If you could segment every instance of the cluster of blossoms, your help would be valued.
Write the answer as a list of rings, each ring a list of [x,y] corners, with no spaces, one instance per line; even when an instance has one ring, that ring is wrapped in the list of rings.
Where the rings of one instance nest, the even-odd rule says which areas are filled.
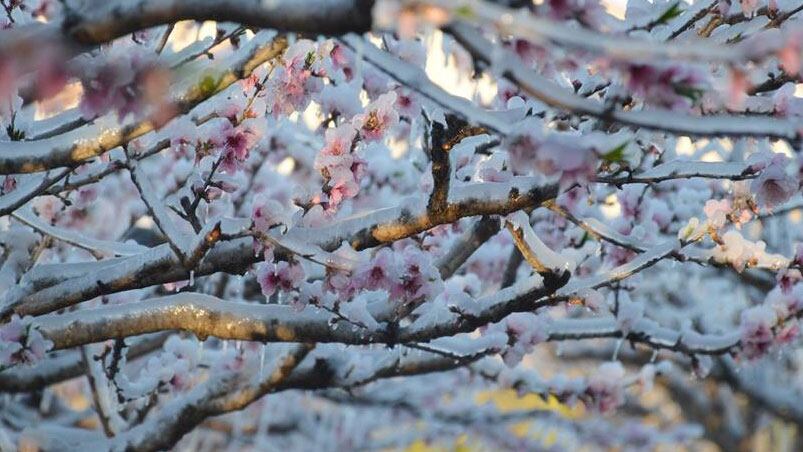
[[[22,363],[27,364],[33,364],[44,358],[46,353],[53,347],[53,343],[42,336],[38,329],[32,326],[33,317],[21,317],[14,315],[9,322],[0,327],[0,368],[2,368]]]
[[[265,252],[266,256],[265,263],[258,267],[256,272],[257,278],[263,293],[266,297],[270,297],[275,294],[278,290],[288,292],[298,288],[304,279],[305,275],[303,267],[297,262],[291,262],[283,261],[275,262],[271,252]]]
[[[171,335],[165,343],[163,352],[149,358],[135,379],[131,380],[124,374],[118,374],[115,381],[123,395],[129,399],[137,399],[150,396],[156,391],[166,388],[174,390],[186,390],[194,384],[194,380],[192,372],[200,362],[201,356],[201,348],[199,343],[195,338],[183,339],[176,335]]]
[[[622,363],[618,361],[608,361],[601,364],[586,377],[571,378],[563,375],[544,380],[536,375],[524,374],[520,369],[511,369],[500,374],[500,381],[507,386],[514,388],[523,393],[530,391],[537,392],[543,392],[554,395],[563,402],[571,406],[579,401],[592,410],[602,414],[610,414],[624,404],[627,388],[633,386],[644,392],[652,390],[654,378],[659,374],[664,373],[671,369],[671,363],[665,361],[660,363],[644,365],[637,376],[628,376]]]
[[[372,291],[378,290],[385,291],[394,303],[401,304],[418,302],[433,298],[443,291],[440,275],[433,263],[430,255],[412,244],[400,250],[385,247],[380,249],[372,258],[357,265],[349,277],[340,272],[329,272],[327,276],[326,285],[334,292],[344,298],[348,298],[365,290]]]
[[[508,366],[513,367],[519,363],[525,356],[532,352],[534,347],[548,339],[548,320],[543,317],[530,313],[516,313],[509,316],[502,322],[489,328],[489,332],[499,329],[506,333],[508,339],[507,343],[507,347],[502,350],[502,356],[504,361]]]
[[[526,173],[534,169],[546,176],[558,178],[562,189],[570,187],[575,184],[587,184],[591,179],[597,170],[598,155],[593,145],[588,144],[586,138],[577,135],[552,133],[542,135],[533,124],[523,123],[520,132],[509,137],[507,146],[508,153],[509,167],[513,172]]]
[[[94,58],[81,67],[83,72],[79,75],[83,88],[83,94],[79,108],[85,119],[92,119],[114,110],[121,121],[129,115],[140,116],[146,113],[150,107],[155,109],[157,114],[167,115],[170,108],[164,101],[169,85],[170,79],[169,73],[148,55],[143,53],[136,47],[125,49],[115,47],[106,51],[102,58]],[[55,78],[65,84],[67,78],[63,75],[63,79]]]
[[[644,102],[650,105],[677,110],[687,110],[699,99],[707,88],[706,79],[703,72],[686,66],[667,65],[631,64],[626,69],[626,87],[632,92],[642,98]]]
[[[718,28],[717,42],[737,41],[757,25],[739,14],[765,14],[758,1],[722,2],[699,18],[685,2],[630,0],[627,21],[615,20],[597,0],[546,0],[542,2],[480,2],[475,5],[524,4],[534,15],[609,35],[593,53],[552,45],[565,39],[529,40],[513,26],[527,19],[528,11],[496,25],[513,27],[487,44],[521,58],[523,71],[496,72],[496,60],[458,35],[458,27],[417,40],[414,33],[385,34],[356,46],[356,36],[315,41],[233,26],[220,24],[216,34],[184,51],[171,48],[187,23],[137,33],[69,64],[42,49],[33,92],[17,95],[15,80],[25,71],[0,54],[0,119],[9,138],[20,139],[38,123],[35,100],[59,93],[74,76],[81,83],[79,114],[100,124],[151,115],[157,130],[91,160],[41,189],[36,177],[58,174],[4,174],[0,203],[3,212],[27,191],[35,199],[0,219],[0,287],[4,306],[34,306],[49,293],[66,294],[75,309],[145,310],[166,289],[187,292],[155,302],[181,306],[193,292],[217,294],[221,305],[243,315],[265,303],[285,305],[261,312],[283,312],[288,305],[311,327],[297,330],[297,345],[169,338],[161,351],[130,365],[96,358],[104,368],[113,367],[121,407],[131,402],[144,410],[125,422],[169,421],[184,401],[202,407],[204,393],[193,389],[218,373],[236,374],[238,386],[267,374],[249,374],[255,362],[282,365],[280,352],[304,343],[307,330],[322,336],[344,322],[356,333],[342,344],[316,344],[279,385],[307,384],[311,368],[316,385],[345,388],[349,391],[274,391],[255,426],[234,423],[228,432],[256,431],[255,442],[277,431],[315,429],[314,441],[355,449],[375,449],[368,426],[394,425],[406,408],[490,431],[508,449],[533,449],[524,439],[498,436],[497,424],[441,411],[445,398],[470,400],[494,378],[482,366],[498,365],[506,373],[498,382],[527,393],[584,403],[593,414],[609,414],[622,406],[631,387],[648,391],[661,367],[654,359],[686,354],[699,377],[730,359],[713,362],[706,347],[722,344],[747,365],[798,339],[803,296],[803,245],[791,263],[778,253],[800,238],[792,225],[763,219],[799,196],[803,163],[776,152],[803,107],[794,90],[800,69],[800,32],[782,35],[790,40],[775,54],[753,59],[758,43],[739,45],[751,63],[692,65],[682,61],[627,60],[625,53],[605,52],[608,39],[642,39],[654,29],[663,34],[657,48],[679,27],[667,23],[682,14]],[[0,328],[0,367],[34,363],[53,347],[27,318],[14,317]],[[160,274],[150,255],[174,257],[176,244],[217,223],[226,226],[190,273],[191,283],[171,281],[178,268]],[[465,123],[448,145],[449,170],[444,181],[426,144],[427,128],[456,117]],[[168,94],[167,62],[192,60],[202,77],[183,95]],[[258,58],[289,42],[286,52],[255,67],[237,67],[221,78],[199,69],[229,56]],[[455,86],[434,77],[427,47],[443,39],[447,77],[454,67],[463,72]],[[745,310],[773,281],[761,274],[751,286],[732,290],[733,280],[753,277],[748,267],[776,271],[777,284],[759,305]],[[726,113],[735,121],[768,119],[779,127],[765,136],[708,117]],[[433,362],[440,372],[395,379],[375,402],[367,397],[384,376],[430,368]],[[626,370],[624,354],[654,349],[655,357],[635,377]],[[537,74],[573,104],[537,95],[541,85],[516,79],[521,72]],[[576,379],[565,351],[584,359],[613,360]],[[653,429],[631,427],[621,444],[651,446]],[[528,384],[507,376],[529,373],[535,364],[558,376]],[[155,242],[124,243],[136,235],[141,220],[150,220]],[[400,80],[413,71],[397,71],[369,52],[379,52],[403,69],[423,70],[409,87]],[[193,111],[166,124],[160,120],[180,113],[163,101],[174,97]],[[429,207],[445,181],[447,216]],[[130,179],[138,168],[152,183],[152,194]],[[446,431],[439,421],[420,429],[428,440]],[[164,245],[166,219],[173,219],[180,235]],[[240,52],[239,40],[260,46],[270,43],[269,52]],[[47,119],[44,136],[66,126],[59,115]],[[712,310],[709,301],[733,290],[733,302]],[[170,403],[159,415],[148,411],[168,391]],[[767,20],[780,22],[782,8],[769,1]],[[461,9],[459,20],[479,21],[483,14]],[[714,84],[729,77],[728,103]],[[185,329],[205,336],[207,325],[196,321]],[[694,141],[683,150],[678,138],[687,128]],[[612,111],[570,107],[589,101]],[[395,328],[429,340],[408,342]],[[75,264],[102,271],[84,278]],[[14,146],[40,146],[34,134]],[[143,280],[168,283],[128,290]],[[446,97],[467,87],[473,91],[459,99]],[[244,277],[223,274],[252,266]],[[318,434],[334,412],[331,432]],[[340,340],[351,332],[341,329],[328,340]],[[396,445],[381,431],[382,448]],[[136,316],[117,315],[111,321],[125,323]],[[361,406],[336,403],[341,394]],[[560,341],[554,360],[544,352]],[[594,445],[613,443],[611,431]],[[494,27],[467,38],[483,39]],[[244,70],[251,75],[228,86]],[[20,0],[10,0],[15,19]],[[785,139],[794,153],[799,140]],[[70,270],[51,277],[51,268]]]
[[[394,90],[380,95],[377,99],[366,106],[364,112],[355,114],[350,121],[345,121],[335,128],[326,130],[324,145],[315,160],[315,167],[321,174],[325,181],[322,194],[313,201],[324,206],[326,212],[334,212],[344,200],[353,198],[358,194],[365,171],[366,163],[355,149],[358,143],[369,143],[381,140],[398,124],[399,116],[396,110],[397,96]]]

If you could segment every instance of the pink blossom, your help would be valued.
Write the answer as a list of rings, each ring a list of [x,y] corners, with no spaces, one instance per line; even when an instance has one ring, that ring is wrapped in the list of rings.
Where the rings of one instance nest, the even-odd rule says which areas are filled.
[[[397,99],[397,95],[393,90],[380,96],[374,101],[366,106],[366,112],[355,116],[352,121],[352,125],[359,131],[362,138],[368,142],[373,141],[381,140],[387,132],[397,124],[399,119],[395,104]]]
[[[354,57],[351,51],[338,43],[334,43],[330,53],[332,65],[335,69],[341,70],[344,76],[347,81],[353,79],[353,71]]]
[[[164,104],[164,96],[168,87],[168,80],[166,74],[150,57],[136,52],[132,54],[112,56],[97,67],[93,68],[82,77],[83,96],[79,107],[85,119],[91,119],[104,114],[111,110],[115,110],[119,120],[123,119],[130,114],[137,116],[143,114],[147,107],[159,104]],[[166,112],[167,107],[162,105]]]
[[[325,133],[324,147],[321,150],[315,161],[315,168],[319,171],[327,170],[331,168],[344,166],[350,168],[353,162],[350,154],[355,141],[357,132],[350,123],[345,123],[335,128],[327,129]]]
[[[795,253],[793,261],[793,264],[799,266],[803,267],[803,243],[798,243],[795,247]]]
[[[269,194],[260,194],[255,197],[252,209],[252,214],[251,218],[254,223],[254,228],[258,231],[265,233],[272,227],[282,225],[286,228],[293,225],[294,221],[294,214],[299,210],[293,203],[288,193],[283,190],[274,190]]]
[[[403,270],[403,264],[399,259],[392,249],[386,247],[379,250],[371,261],[360,265],[356,268],[352,276],[352,285],[360,290],[376,290],[383,289],[390,292],[401,283],[401,277]]]
[[[421,111],[421,105],[417,94],[412,91],[407,89],[397,88],[396,91],[397,95],[396,108],[400,116],[410,119],[414,119],[418,117]]]
[[[253,119],[248,119],[236,126],[231,126],[229,122],[224,128],[220,137],[217,138],[222,149],[222,156],[221,169],[225,172],[230,173],[234,173],[239,170],[247,159],[250,151],[262,137],[262,131],[258,126],[258,121]]]
[[[508,153],[508,156],[511,169],[514,173],[521,174],[533,166],[536,152],[541,143],[542,138],[534,132],[532,127],[526,127],[508,137],[505,142]]]
[[[797,192],[798,186],[798,182],[795,178],[788,175],[785,169],[788,159],[781,154],[775,154],[772,160],[752,182],[750,188],[754,192],[759,203],[768,208],[772,208],[785,202]]]
[[[327,202],[327,209],[333,209],[340,205],[344,200],[353,198],[359,193],[359,185],[355,179],[354,174],[351,170],[341,167],[335,167],[330,169],[329,174],[330,178],[327,184],[326,190],[328,197]]]
[[[779,116],[799,116],[803,115],[803,99],[799,98],[794,95],[796,87],[794,83],[788,82],[779,88],[773,95],[773,101],[774,113]]]
[[[644,98],[645,103],[651,104],[656,106],[680,110],[689,108],[700,96],[704,87],[705,76],[701,72],[686,66],[672,65],[656,65],[635,64],[628,66],[626,74],[627,88]]]
[[[746,73],[737,69],[731,69],[728,84],[728,93],[727,104],[728,108],[735,110],[741,108],[747,95],[747,92],[751,85],[750,81]]]
[[[434,297],[443,290],[443,286],[439,271],[432,261],[431,255],[414,246],[408,246],[402,251],[403,272],[400,285],[397,290],[391,290],[391,296],[395,292],[399,292],[398,296],[405,300],[429,299]]]
[[[26,364],[31,364],[39,361],[44,358],[46,352],[53,348],[53,342],[46,340],[38,329],[32,326],[33,317],[27,316],[21,318],[15,314],[6,324],[0,326],[0,367],[12,365],[21,363]]]
[[[787,74],[793,75],[798,74],[801,70],[801,53],[803,53],[803,49],[802,45],[803,41],[803,32],[798,30],[789,34],[786,44],[778,52],[778,58],[781,66]]]
[[[261,287],[263,293],[266,297],[270,297],[278,290],[288,292],[297,288],[305,278],[303,267],[298,263],[289,263],[285,261],[281,261],[276,264],[269,262],[260,265],[257,271],[257,280]]]
[[[798,321],[793,321],[786,325],[780,330],[776,336],[775,341],[778,345],[784,345],[792,343],[796,339],[800,336],[800,327]]]
[[[17,180],[15,176],[11,175],[4,176],[2,187],[2,194],[6,194],[11,192],[15,190],[17,186]]]
[[[124,88],[131,80],[130,75],[122,67],[112,64],[100,67],[90,78],[83,80],[83,95],[80,106],[82,113],[85,118],[90,119],[101,115],[118,105],[126,102],[125,97]]]
[[[547,57],[548,53],[544,47],[534,44],[531,42],[524,39],[515,38],[505,45],[510,48],[522,61],[526,66],[534,66],[539,60],[543,61]]]
[[[273,75],[268,82],[266,100],[268,107],[274,116],[288,115],[295,111],[299,111],[305,109],[309,102],[311,93],[318,92],[322,87],[320,81],[314,79],[311,68],[317,54],[314,42],[307,40],[299,40],[288,48],[284,56],[284,65],[275,69]]]
[[[548,338],[548,322],[543,316],[539,316],[531,313],[513,313],[504,320],[505,331],[508,336],[508,341],[509,347],[505,349],[502,355],[504,361],[507,366],[512,367],[519,363],[525,355],[532,351],[536,345],[546,341]]]
[[[799,270],[795,269],[787,269],[779,271],[776,275],[776,280],[781,290],[785,294],[789,294],[792,290],[792,289],[798,282],[803,281],[803,276]]]
[[[54,96],[60,92],[68,82],[69,76],[64,59],[57,54],[59,53],[55,48],[49,47],[41,51],[37,57],[38,61],[38,66],[35,81],[38,99],[47,99]]]
[[[707,201],[704,207],[704,212],[708,220],[708,224],[715,229],[721,229],[726,224],[732,209],[730,201],[726,199],[720,200],[711,200]]]
[[[774,335],[772,329],[776,324],[778,320],[775,311],[767,306],[762,305],[752,307],[743,311],[741,315],[741,320],[739,328],[740,333],[742,354],[749,359],[755,359],[761,357],[768,351],[772,344]]]
[[[623,382],[625,374],[624,368],[619,361],[603,363],[593,375],[589,378],[586,393],[590,397],[591,405],[602,414],[609,413],[620,406],[624,403],[624,393]]]
[[[0,55],[0,100],[3,100],[0,104],[0,113],[1,113],[5,110],[7,99],[13,95],[16,88],[16,84],[17,70],[15,62],[11,58]],[[0,114],[0,117],[4,116]]]
[[[740,0],[741,9],[744,15],[748,17],[752,17],[758,8],[759,4],[759,0]]]
[[[535,159],[536,169],[548,176],[560,174],[560,184],[562,188],[567,188],[575,183],[586,183],[594,176],[596,169],[597,157],[591,150],[580,143],[579,138],[559,135],[550,135],[538,148]]]

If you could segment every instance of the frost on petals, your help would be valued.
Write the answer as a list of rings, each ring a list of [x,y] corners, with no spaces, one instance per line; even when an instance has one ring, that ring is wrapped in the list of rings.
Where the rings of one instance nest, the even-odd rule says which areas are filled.
[[[789,159],[781,153],[775,153],[771,158],[767,164],[763,162],[754,166],[763,166],[759,175],[752,182],[750,188],[755,195],[759,204],[768,208],[772,208],[785,202],[791,198],[798,190],[798,181],[787,173],[786,169]]]
[[[510,367],[514,367],[522,360],[524,356],[532,351],[534,346],[546,341],[548,338],[548,328],[549,324],[545,317],[529,313],[514,313],[506,318],[502,325],[508,337],[508,347],[503,351],[502,356],[505,363]]]
[[[380,96],[374,101],[366,106],[365,113],[359,114],[354,117],[352,121],[353,126],[359,131],[361,137],[368,142],[380,140],[399,122],[399,115],[396,109],[397,94],[392,90]]]
[[[535,166],[542,173],[548,176],[559,175],[560,184],[563,189],[575,183],[587,183],[596,172],[597,155],[577,137],[558,135],[550,135],[539,145],[535,155]]]
[[[286,191],[278,190],[269,194],[261,194],[256,196],[253,203],[252,212],[252,219],[255,229],[260,232],[265,233],[271,228],[275,226],[283,226],[286,230],[295,223],[295,218],[300,209],[292,203],[292,201]]]
[[[749,359],[755,359],[764,355],[770,348],[773,344],[774,335],[773,330],[778,321],[776,313],[771,307],[765,305],[762,305],[749,308],[742,312],[739,326],[741,350],[744,356]]]
[[[304,270],[300,264],[296,262],[291,262],[281,261],[277,263],[269,262],[261,264],[258,268],[256,274],[258,282],[262,290],[263,295],[270,297],[278,291],[288,292],[299,287],[305,276]]]
[[[603,363],[597,370],[588,380],[588,384],[586,392],[590,406],[602,413],[610,413],[624,403],[624,385],[625,369],[619,361]]]
[[[0,367],[5,367],[17,364],[33,364],[43,359],[47,351],[53,348],[53,343],[42,336],[38,329],[32,326],[33,317],[28,316],[21,318],[15,314],[11,320],[0,328]]]

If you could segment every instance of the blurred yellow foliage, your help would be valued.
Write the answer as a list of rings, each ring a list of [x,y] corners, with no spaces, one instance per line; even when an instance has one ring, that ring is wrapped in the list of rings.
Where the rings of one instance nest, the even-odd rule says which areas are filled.
[[[537,410],[551,411],[569,419],[576,419],[584,415],[584,410],[582,405],[571,407],[561,403],[554,396],[545,399],[535,394],[528,394],[522,397],[514,390],[495,390],[478,393],[475,397],[475,402],[479,405],[491,403],[501,412],[507,412]],[[480,450],[472,444],[468,435],[464,434],[457,438],[451,446],[443,443],[431,444],[419,439],[407,446],[404,452],[470,452]],[[528,436],[539,441],[546,447],[553,446],[559,438],[554,430],[538,431],[532,431],[530,422],[519,422],[511,425],[509,429],[512,434],[518,437]]]

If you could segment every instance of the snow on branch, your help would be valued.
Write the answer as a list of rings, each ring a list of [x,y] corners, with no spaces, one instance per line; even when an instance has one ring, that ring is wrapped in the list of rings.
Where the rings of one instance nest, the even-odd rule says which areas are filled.
[[[455,17],[470,21],[482,26],[491,25],[500,33],[510,34],[528,39],[541,44],[555,43],[570,48],[598,53],[615,59],[640,61],[651,60],[674,60],[683,59],[707,62],[727,62],[738,63],[765,58],[767,54],[781,49],[784,43],[782,39],[770,39],[760,45],[749,40],[738,44],[724,45],[705,40],[699,40],[693,43],[685,42],[659,42],[596,32],[583,27],[570,27],[559,22],[534,16],[524,9],[518,11],[481,0],[463,0],[457,1],[443,0],[419,2],[414,0],[409,3],[426,3],[442,7]]]
[[[0,141],[0,174],[24,173],[37,172],[65,166],[74,166],[108,151],[156,129],[158,124],[154,117],[141,120],[130,120],[122,125],[110,115],[98,119],[93,123],[55,137],[34,141],[12,142]],[[271,33],[262,32],[258,34],[227,63],[226,69],[219,77],[213,89],[205,89],[202,84],[207,74],[198,74],[188,90],[180,94],[173,99],[176,103],[173,113],[169,113],[170,117],[159,117],[160,123],[191,110],[195,106],[239,80],[250,75],[259,65],[276,57],[286,48],[286,40]]]
[[[574,114],[588,115],[630,126],[696,136],[754,136],[773,137],[791,140],[799,139],[800,120],[725,115],[719,116],[697,116],[685,115],[667,110],[650,109],[634,111],[626,111],[609,107],[599,102],[576,95],[520,64],[516,56],[508,50],[499,48],[484,38],[478,30],[460,21],[456,21],[449,26],[448,31],[456,37],[475,58],[489,64],[493,64],[494,68],[519,86],[528,94],[554,108]],[[695,48],[684,44],[685,48]]]

